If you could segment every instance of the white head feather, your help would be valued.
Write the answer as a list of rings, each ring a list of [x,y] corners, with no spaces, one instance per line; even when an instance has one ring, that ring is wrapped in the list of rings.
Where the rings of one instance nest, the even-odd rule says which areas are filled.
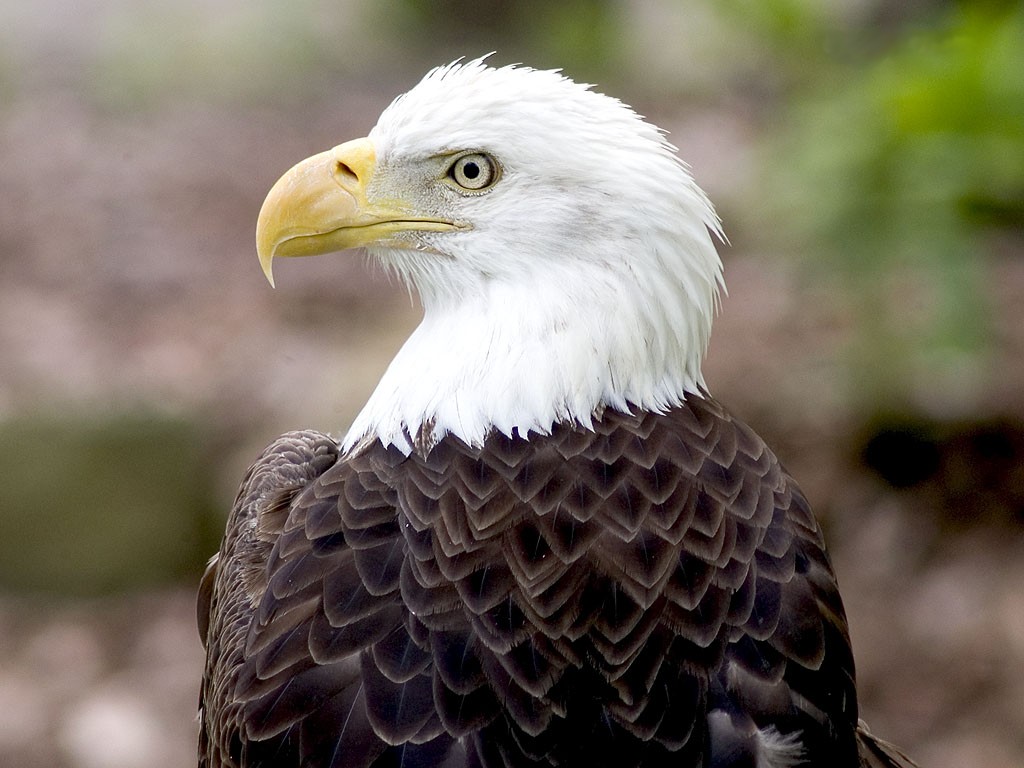
[[[715,211],[661,132],[623,104],[553,72],[512,66],[492,69],[480,59],[437,68],[385,110],[369,137],[376,148],[377,168],[370,190],[376,195],[413,194],[417,205],[467,225],[456,232],[423,233],[415,249],[369,248],[369,254],[400,273],[420,293],[425,318],[397,355],[344,440],[347,449],[369,436],[410,453],[415,439],[428,447],[448,433],[478,445],[493,428],[507,434],[548,433],[555,423],[567,421],[587,426],[604,408],[666,410],[703,386],[701,367],[722,282],[722,267],[711,236],[721,234]],[[502,174],[484,194],[461,194],[445,185],[418,183],[414,168],[436,157],[469,150],[484,152],[496,159]]]

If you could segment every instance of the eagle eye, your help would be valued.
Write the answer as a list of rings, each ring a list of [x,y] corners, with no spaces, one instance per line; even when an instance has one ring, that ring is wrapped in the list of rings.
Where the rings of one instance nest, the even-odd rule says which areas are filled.
[[[452,163],[447,172],[448,179],[464,191],[479,192],[489,187],[497,180],[498,172],[498,167],[495,161],[488,155],[481,153],[469,153],[460,156]]]

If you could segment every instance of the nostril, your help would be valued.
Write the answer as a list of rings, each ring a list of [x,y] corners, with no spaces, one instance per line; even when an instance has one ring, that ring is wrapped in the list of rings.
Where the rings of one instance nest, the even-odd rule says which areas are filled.
[[[336,161],[335,171],[336,175],[352,181],[358,181],[358,176],[348,164],[341,160]]]

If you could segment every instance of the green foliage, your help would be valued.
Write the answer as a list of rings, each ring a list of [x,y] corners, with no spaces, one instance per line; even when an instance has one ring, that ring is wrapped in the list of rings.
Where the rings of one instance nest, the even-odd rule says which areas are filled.
[[[814,252],[814,259],[841,279],[862,322],[862,336],[854,353],[854,367],[864,375],[858,386],[868,399],[905,395],[923,376],[939,376],[945,370],[955,377],[982,364],[988,332],[984,291],[987,244],[984,234],[993,227],[1018,227],[1024,219],[1024,10],[1018,4],[1008,7],[984,4],[958,6],[932,27],[911,29],[905,38],[871,64],[846,70],[838,64],[809,98],[798,101],[782,139],[774,148],[769,177],[781,184],[782,211],[773,209],[773,218],[789,223],[785,238]]]
[[[96,21],[97,42],[81,53],[83,85],[101,104],[133,110],[173,98],[239,102],[279,99],[287,92],[299,102],[336,89],[350,71],[363,76],[376,70],[386,77],[421,73],[423,69],[464,55],[475,56],[497,49],[502,63],[520,60],[541,67],[562,67],[594,75],[617,71],[620,64],[619,31],[610,0],[498,0],[484,4],[467,0],[362,0],[337,7],[319,0],[297,0],[286,4],[263,0],[228,4],[211,15],[203,3],[168,4],[155,0],[115,0]]]
[[[544,0],[498,0],[482,3],[471,0],[385,0],[376,6],[378,22],[374,26],[382,33],[399,37],[406,44],[405,55],[412,49],[431,66],[462,55],[473,56],[495,51],[499,53],[499,63],[518,61],[537,67],[563,68],[576,73],[586,72],[593,77],[615,71],[621,63],[620,38],[612,3],[608,0],[566,0],[559,2]]]
[[[830,27],[828,15],[829,5],[816,0],[718,0],[719,10],[733,18],[735,23],[740,23],[755,30],[762,40],[799,56],[806,67],[806,56],[824,49]]]
[[[334,14],[327,20],[317,0],[298,0],[285,4],[262,0],[224,5],[215,13],[208,13],[202,4],[168,4],[153,0],[140,0],[134,3],[113,3],[97,24],[96,47],[83,53],[83,70],[91,96],[107,106],[134,109],[173,98],[206,99],[216,102],[259,101],[292,90],[299,96],[315,93],[343,53],[357,58],[361,48],[353,43],[360,38],[347,14]]]
[[[106,420],[99,416],[23,417],[0,424],[0,585],[5,589],[86,595],[164,584],[180,579],[194,580],[207,557],[216,551],[223,521],[211,512],[210,480],[197,429],[189,424],[146,414],[119,415]]]

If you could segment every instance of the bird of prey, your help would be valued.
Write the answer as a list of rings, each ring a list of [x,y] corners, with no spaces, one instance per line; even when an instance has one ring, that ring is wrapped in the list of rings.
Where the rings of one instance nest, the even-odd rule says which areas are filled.
[[[369,134],[302,161],[275,183],[258,217],[257,252],[269,280],[272,260],[359,248],[411,285],[421,299],[424,316],[341,441],[315,431],[290,432],[275,440],[249,469],[200,591],[199,621],[207,655],[201,694],[200,766],[355,768],[749,768],[911,766],[910,761],[859,725],[853,661],[844,610],[818,525],[803,494],[764,442],[709,394],[700,369],[722,283],[716,212],[662,133],[621,102],[551,71],[472,60],[439,67],[387,108]]]

